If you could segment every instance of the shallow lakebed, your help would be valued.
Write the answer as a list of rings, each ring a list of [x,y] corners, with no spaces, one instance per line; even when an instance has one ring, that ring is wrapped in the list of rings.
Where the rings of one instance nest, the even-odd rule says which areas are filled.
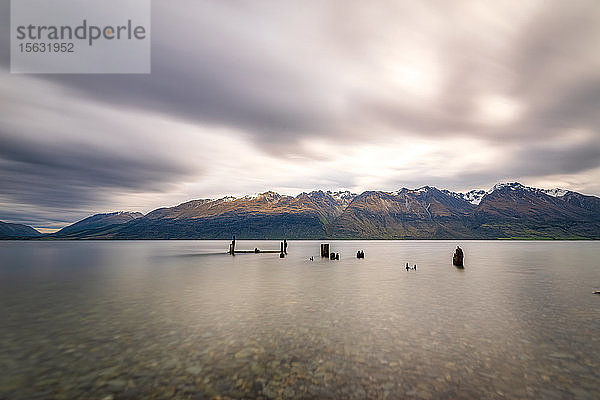
[[[468,241],[329,241],[332,251],[340,253],[339,262],[320,258],[318,241],[290,241],[286,259],[276,254],[226,255],[228,241],[5,241],[0,245],[0,399],[258,398],[542,399],[594,399],[600,391],[600,296],[591,294],[600,288],[600,242]],[[237,241],[237,249],[278,249],[279,241]],[[465,250],[465,270],[452,267],[451,258],[457,244]],[[417,265],[417,271],[404,269],[407,262]],[[365,251],[365,259],[356,259],[357,250]]]

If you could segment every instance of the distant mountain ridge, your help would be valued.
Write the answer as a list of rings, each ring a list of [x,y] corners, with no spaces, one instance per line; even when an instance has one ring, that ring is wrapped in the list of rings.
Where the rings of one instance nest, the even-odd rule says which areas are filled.
[[[0,239],[13,238],[27,238],[39,236],[42,234],[35,229],[27,225],[11,223],[7,223],[0,221]]]
[[[117,229],[122,225],[143,216],[143,214],[138,212],[119,211],[119,212],[96,214],[77,222],[62,229],[53,234],[54,237],[58,237],[67,238],[71,236],[78,238],[87,236],[94,237],[99,231],[104,233],[109,229],[113,228]]]
[[[515,182],[498,184],[488,191],[478,190],[459,193],[427,186],[416,189],[403,188],[395,192],[369,191],[358,194],[348,192],[314,191],[293,196],[282,195],[272,191],[239,197],[229,196],[217,199],[192,200],[173,207],[160,208],[143,215],[139,213],[115,213],[94,215],[67,227],[49,237],[57,238],[130,239],[228,239],[234,234],[241,239],[488,239],[510,238],[517,239],[600,239],[600,198],[558,189],[538,189]]]

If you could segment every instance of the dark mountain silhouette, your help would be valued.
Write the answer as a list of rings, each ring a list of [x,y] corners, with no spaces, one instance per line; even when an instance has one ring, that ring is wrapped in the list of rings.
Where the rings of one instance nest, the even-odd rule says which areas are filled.
[[[26,238],[35,237],[41,235],[41,233],[35,229],[27,225],[11,223],[7,223],[0,221],[0,238]]]
[[[121,211],[119,212],[97,214],[93,215],[66,227],[53,234],[54,237],[60,237],[64,238],[73,237],[79,238],[88,236],[93,237],[99,232],[106,232],[112,229],[117,229],[126,223],[141,217],[144,215],[138,212],[127,212]]]

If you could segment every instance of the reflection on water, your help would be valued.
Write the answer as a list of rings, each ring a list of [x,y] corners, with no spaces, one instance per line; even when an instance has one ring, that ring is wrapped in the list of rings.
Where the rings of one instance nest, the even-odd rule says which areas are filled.
[[[354,241],[332,242],[332,250],[341,254],[339,262],[319,258],[319,242],[290,242],[288,257],[280,260],[277,254],[226,255],[226,241],[152,241],[144,242],[0,242],[0,399],[95,398],[101,399],[154,398],[320,398],[495,399],[505,398],[592,399],[600,392],[600,297],[591,294],[600,287],[600,242],[532,242]],[[465,270],[455,269],[450,261],[456,243],[465,250]],[[278,248],[278,242],[240,242],[238,248]],[[418,265],[418,271],[405,271],[406,262]],[[358,249],[366,251],[364,260],[354,258]]]

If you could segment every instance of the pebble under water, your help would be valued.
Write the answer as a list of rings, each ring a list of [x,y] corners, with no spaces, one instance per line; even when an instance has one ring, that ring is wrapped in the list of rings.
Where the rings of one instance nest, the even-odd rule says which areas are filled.
[[[88,242],[0,241],[0,399],[211,399],[215,398],[286,399],[597,399],[600,390],[600,296],[592,294],[600,288],[600,242],[408,241],[330,241],[331,250],[340,254],[339,262],[321,258],[316,241],[290,241],[286,259],[276,254],[226,255],[228,241],[158,241]],[[238,241],[237,249],[279,249],[278,241]],[[452,267],[452,254],[457,244],[465,250],[465,270]],[[365,259],[356,259],[357,250],[365,250]],[[407,262],[419,269],[406,271]]]

